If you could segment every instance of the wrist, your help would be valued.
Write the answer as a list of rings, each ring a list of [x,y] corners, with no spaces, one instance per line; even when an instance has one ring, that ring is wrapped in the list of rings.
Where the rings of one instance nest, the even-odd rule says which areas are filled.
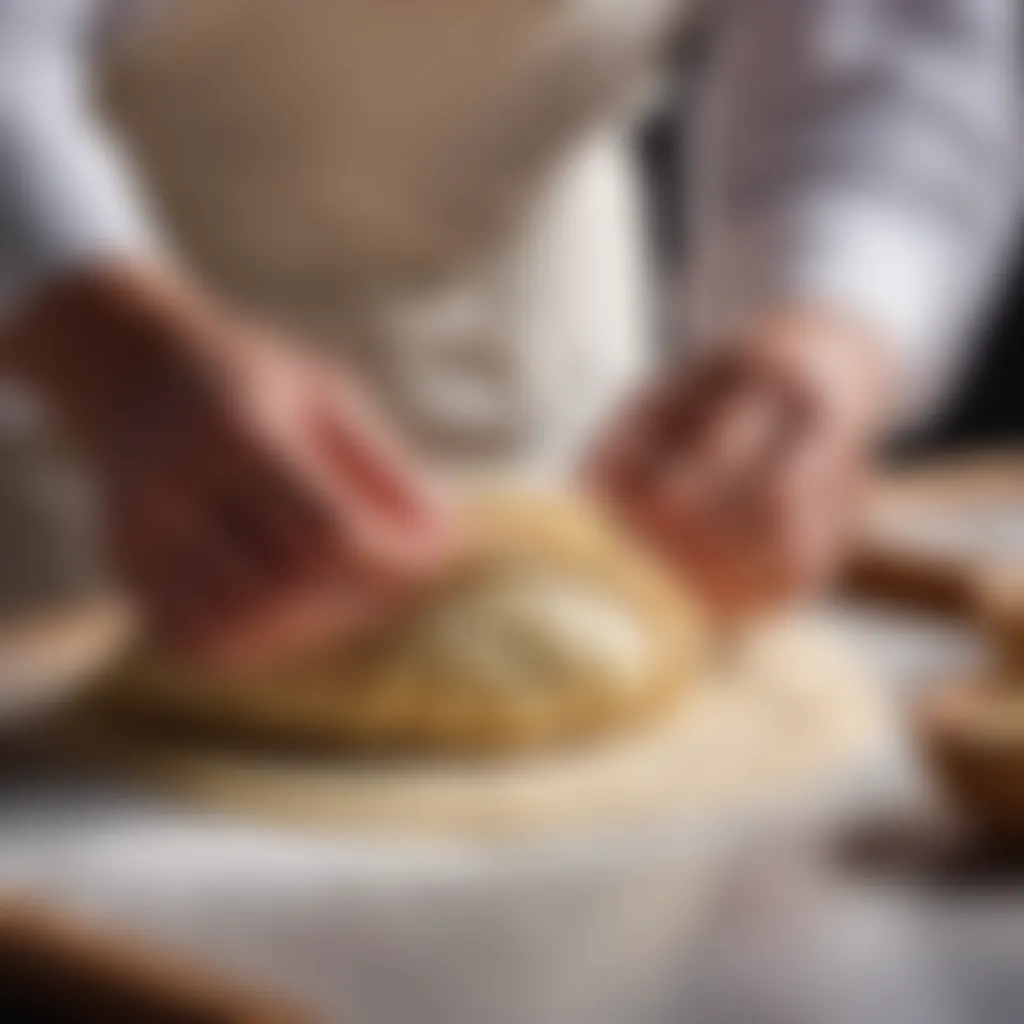
[[[104,430],[108,419],[132,397],[146,390],[146,383],[168,373],[179,337],[185,335],[181,325],[201,310],[202,304],[188,289],[158,271],[136,265],[120,264],[88,270],[53,282],[27,302],[4,327],[0,347],[4,370],[30,391],[49,413],[79,441],[88,445]]]
[[[748,357],[765,365],[804,395],[816,411],[866,445],[872,445],[881,438],[890,420],[895,376],[883,339],[865,325],[848,316],[824,308],[792,307],[778,309],[751,322],[738,335],[738,348]]]

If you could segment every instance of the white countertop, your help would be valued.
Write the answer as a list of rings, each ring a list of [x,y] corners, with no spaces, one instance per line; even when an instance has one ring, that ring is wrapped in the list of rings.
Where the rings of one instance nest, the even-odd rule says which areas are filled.
[[[766,837],[728,862],[705,848],[662,848],[657,856],[580,857],[578,851],[519,860],[514,870],[499,872],[474,849],[374,844],[276,833],[183,813],[105,786],[31,771],[13,775],[0,797],[0,881],[110,922],[130,927],[317,1008],[326,1019],[375,1024],[601,1024],[678,1022],[681,1011],[695,1024],[731,1024],[912,1021],[911,1008],[928,1024],[1002,1024],[971,1005],[973,1015],[942,1017],[930,1006],[934,993],[951,985],[956,992],[941,999],[944,1014],[973,989],[945,962],[976,912],[951,914],[949,901],[934,901],[904,881],[838,876],[820,857]],[[973,656],[972,637],[914,618],[845,607],[832,612],[901,703],[925,683]],[[917,776],[901,762],[876,796],[884,804],[912,807],[920,799]],[[1024,982],[1010,969],[997,985],[1018,984],[1024,1001]],[[716,885],[723,869],[733,873],[727,886]],[[968,905],[987,914],[985,900]]]

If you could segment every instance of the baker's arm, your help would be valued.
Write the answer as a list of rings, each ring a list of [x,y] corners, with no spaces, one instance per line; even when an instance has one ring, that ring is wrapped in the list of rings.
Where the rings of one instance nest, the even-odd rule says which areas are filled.
[[[898,414],[905,419],[928,408],[956,365],[973,320],[998,277],[999,262],[1014,222],[1020,171],[1021,135],[1016,0],[726,0],[722,6],[696,154],[694,204],[696,232],[690,313],[696,336],[711,339],[727,336],[765,311],[808,303],[832,309],[859,322],[885,346],[896,374]]]
[[[102,0],[0,0],[0,319],[49,279],[104,261],[129,256],[153,259],[158,249],[152,228],[128,167],[91,104],[91,59],[96,35],[111,6]]]
[[[973,317],[997,276],[999,257],[1013,225],[1019,152],[1013,0],[720,0],[715,54],[696,146],[695,241],[689,308],[696,358],[660,379],[612,431],[594,459],[594,478],[614,508],[727,617],[745,617],[806,596],[831,579],[853,532],[878,440],[897,422],[921,413],[948,378]]]
[[[125,164],[89,102],[91,38],[108,8],[97,0],[0,0],[0,376],[29,391],[70,434],[100,482],[109,547],[119,570],[156,632],[189,654],[243,668],[366,628],[442,567],[451,545],[449,521],[416,467],[350,380],[308,360],[263,325],[225,307],[163,260]]]

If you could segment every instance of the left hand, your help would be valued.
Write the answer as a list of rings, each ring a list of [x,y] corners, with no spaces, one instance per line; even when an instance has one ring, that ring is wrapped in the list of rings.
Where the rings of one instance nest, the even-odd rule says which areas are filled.
[[[837,570],[852,529],[876,441],[884,419],[887,372],[876,337],[849,322],[826,313],[794,309],[762,319],[717,353],[671,372],[647,390],[598,447],[588,468],[589,482],[610,509],[696,587],[714,611],[727,621],[743,619],[804,597],[823,586]]]
[[[425,469],[417,464],[352,374],[322,364],[262,323],[228,309],[186,281],[170,278],[164,271],[131,262],[98,266],[52,282],[23,309],[0,345],[12,369],[65,427],[94,474],[103,500],[101,510],[113,561],[155,636],[186,658],[239,673],[296,657],[322,644],[345,642],[397,615],[408,600],[443,574],[458,551],[458,524]]]

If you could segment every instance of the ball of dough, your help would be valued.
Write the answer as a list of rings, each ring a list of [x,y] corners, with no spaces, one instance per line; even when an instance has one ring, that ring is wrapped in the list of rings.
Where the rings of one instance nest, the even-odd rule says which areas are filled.
[[[505,494],[475,498],[468,510],[470,537],[467,555],[448,580],[400,620],[362,644],[245,680],[227,679],[180,665],[153,649],[137,649],[96,696],[105,714],[129,715],[136,721],[246,738],[306,750],[357,750],[475,752],[557,744],[575,737],[614,730],[656,709],[681,691],[695,674],[702,632],[695,609],[679,588],[581,499],[537,493]]]

